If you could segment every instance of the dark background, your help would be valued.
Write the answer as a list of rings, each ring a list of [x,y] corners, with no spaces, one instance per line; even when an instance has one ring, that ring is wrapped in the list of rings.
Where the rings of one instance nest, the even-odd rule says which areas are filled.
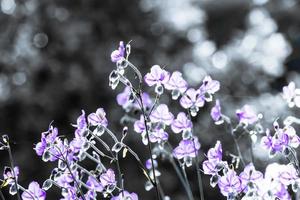
[[[232,0],[215,1],[171,0],[166,1],[150,0],[111,0],[107,1],[91,0],[54,1],[38,0],[19,1],[9,0],[1,0],[0,23],[0,133],[10,135],[15,162],[21,169],[19,182],[26,187],[30,181],[36,180],[41,184],[49,175],[55,163],[43,163],[33,150],[34,144],[39,141],[41,132],[47,130],[49,123],[53,120],[61,135],[72,136],[74,130],[70,124],[75,123],[83,108],[88,113],[94,112],[100,106],[106,110],[111,129],[120,134],[122,128],[120,121],[122,109],[117,106],[115,97],[122,88],[112,91],[108,85],[108,75],[115,67],[110,60],[111,51],[116,49],[119,41],[132,41],[132,53],[130,60],[137,65],[144,74],[155,64],[166,66],[169,71],[180,70],[192,86],[198,86],[206,73],[221,81],[221,90],[217,95],[221,102],[225,113],[234,118],[235,110],[247,103],[256,107],[257,111],[264,114],[265,127],[269,127],[273,120],[278,116],[282,118],[292,113],[297,114],[297,109],[290,110],[279,94],[283,86],[292,80],[299,84],[300,80],[298,73],[300,69],[300,5],[298,1],[288,0],[267,1],[259,0],[254,1]],[[195,121],[195,131],[202,145],[201,155],[219,139],[223,142],[224,152],[234,152],[231,139],[222,126],[216,127],[211,121],[209,115],[210,105],[205,107]],[[139,194],[140,199],[154,199],[154,191],[145,192],[144,185],[145,179],[132,159],[121,161],[121,166],[125,172],[125,188]],[[161,181],[167,195],[174,199],[185,199],[184,192],[168,162],[162,162],[160,170],[162,174]],[[149,158],[146,149],[142,144],[139,136],[135,134],[129,125],[130,135],[126,140],[144,159]],[[208,176],[204,176],[205,199],[223,199],[216,189],[210,189]],[[198,195],[194,168],[188,171],[195,196]],[[266,164],[266,156],[257,152],[257,165],[261,170]],[[53,187],[48,193],[48,199],[58,199],[59,191]],[[0,152],[1,166],[8,165],[8,157],[6,152]],[[247,145],[242,143],[241,148],[246,149]]]

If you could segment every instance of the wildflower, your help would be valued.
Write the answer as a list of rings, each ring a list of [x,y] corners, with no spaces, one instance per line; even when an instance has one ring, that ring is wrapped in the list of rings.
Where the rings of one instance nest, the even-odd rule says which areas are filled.
[[[87,129],[87,124],[84,110],[82,110],[82,114],[77,118],[77,123],[76,125],[72,125],[77,128],[75,132],[75,136],[83,136],[85,132]]]
[[[221,108],[219,100],[217,98],[215,105],[211,110],[210,114],[212,118],[215,122],[217,124],[219,124],[223,122],[222,117]]]
[[[161,105],[157,106],[155,110],[151,113],[150,118],[151,122],[156,123],[161,123],[167,125],[171,125],[171,124],[173,121],[174,117],[173,115],[169,110],[168,106],[164,104],[159,104]]]
[[[166,132],[162,129],[154,129],[154,130],[150,132],[149,136],[150,142],[154,143],[156,142],[161,143],[168,140],[168,133]]]
[[[244,105],[243,108],[236,111],[236,115],[238,116],[240,124],[241,123],[243,123],[247,125],[250,124],[250,125],[253,124],[258,121],[258,117],[257,115],[252,108],[248,105]]]
[[[120,192],[118,196],[115,196],[110,199],[112,200],[138,200],[138,195],[135,193],[130,193],[127,191],[123,191],[121,192]]]
[[[145,165],[148,170],[152,169],[152,163],[151,159],[149,159],[147,160]],[[154,168],[157,168],[158,164],[156,160],[154,158],[153,161]]]
[[[259,171],[256,170],[252,162],[245,167],[243,172],[239,175],[242,184],[242,188],[245,188],[248,184],[249,182],[256,183],[261,180],[263,179],[263,174]]]
[[[165,88],[168,90],[172,90],[172,97],[175,101],[180,95],[181,94],[183,94],[187,89],[188,84],[187,83],[182,77],[182,74],[180,72],[176,71],[174,72],[173,72],[170,78],[166,84],[165,83]]]
[[[117,62],[121,60],[125,57],[125,46],[123,41],[120,41],[118,50],[114,50],[111,54],[111,61],[113,62]]]
[[[89,188],[98,192],[102,192],[103,191],[103,187],[99,180],[98,180],[94,177],[89,176],[87,181],[86,185],[90,187]]]
[[[88,120],[91,125],[94,126],[100,126],[107,127],[108,123],[108,122],[106,118],[106,114],[103,108],[98,108],[96,112],[97,113],[92,113],[88,116]]]
[[[210,161],[218,161],[216,162],[222,161],[222,145],[220,141],[217,141],[214,147],[215,148],[210,148],[208,151],[207,156]]]
[[[150,86],[150,87],[156,85],[155,92],[160,95],[163,93],[163,85],[167,83],[169,80],[170,76],[169,72],[168,72],[160,67],[159,65],[155,65],[151,67],[151,71],[145,75],[144,79],[147,85]]]
[[[184,159],[184,162],[188,167],[192,165],[191,160],[191,158],[193,158],[197,156],[198,154],[198,150],[199,150],[201,145],[200,144],[197,137],[193,137],[192,139],[181,140],[179,144],[173,151],[173,156],[178,159]]]
[[[38,183],[34,181],[30,183],[28,189],[23,192],[22,195],[22,200],[45,200],[46,198],[46,192],[42,189],[40,187]]]
[[[221,192],[224,196],[229,197],[236,196],[242,190],[241,186],[241,182],[239,178],[239,176],[237,176],[235,171],[230,169],[229,169],[225,175],[220,178],[218,182],[218,186]]]
[[[11,185],[14,184],[14,179],[16,179],[17,181],[19,174],[19,168],[20,167],[16,166],[15,165],[14,170],[13,172],[12,169],[9,167],[4,167],[3,177],[6,182],[6,183]]]
[[[196,116],[197,112],[199,111],[199,107],[203,107],[205,102],[204,97],[200,90],[196,90],[192,88],[189,88],[181,98],[180,101],[181,106],[186,109],[190,109],[191,113],[192,116]]]
[[[47,148],[48,149],[52,147],[54,143],[58,140],[58,129],[56,127],[50,126],[50,129],[49,127],[48,131],[42,133],[41,142],[37,143],[34,149],[35,149],[36,152],[38,156],[42,156],[45,152]],[[55,158],[54,159],[52,155],[52,161],[56,159]]]
[[[191,130],[193,126],[192,122],[188,118],[184,112],[180,112],[177,116],[177,117],[172,123],[171,127],[173,132],[175,133],[179,133],[183,131],[191,131]]]
[[[205,100],[209,102],[212,101],[212,95],[217,92],[220,88],[220,84],[219,81],[213,80],[212,79],[210,76],[206,76],[203,81],[203,83],[200,87],[199,90],[200,88],[201,93],[205,95]]]
[[[62,194],[64,198],[60,199],[61,200],[69,200],[78,199],[77,195],[77,191],[76,193],[77,189],[74,187],[71,186],[66,188],[66,192],[62,192]]]
[[[115,174],[113,170],[112,169],[108,169],[107,171],[100,175],[100,182],[103,187],[110,186],[114,186],[116,185]]]
[[[140,100],[135,99],[133,96],[132,92],[129,86],[127,86],[121,93],[117,95],[117,101],[118,105],[122,106],[124,110],[129,111],[133,108],[140,109],[141,106],[138,104],[141,102],[137,102]],[[144,92],[142,94],[142,98],[143,106],[146,108],[150,108],[152,104],[152,101],[148,93]]]

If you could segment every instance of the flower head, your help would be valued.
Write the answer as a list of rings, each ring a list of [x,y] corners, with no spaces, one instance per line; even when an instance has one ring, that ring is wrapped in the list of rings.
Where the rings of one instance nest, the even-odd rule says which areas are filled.
[[[149,136],[150,142],[155,143],[157,143],[155,142],[161,143],[168,140],[168,133],[163,130],[165,129],[154,129],[154,130],[150,132]]]
[[[86,185],[90,187],[89,188],[98,192],[102,192],[103,191],[103,187],[99,180],[98,180],[94,177],[89,176],[87,181]]]
[[[174,72],[173,72],[170,78],[166,84],[165,83],[165,88],[168,90],[176,90],[180,92],[178,93],[184,93],[187,89],[188,84],[187,83],[182,77],[182,74],[180,72],[176,71]]]
[[[169,72],[168,72],[160,67],[159,65],[155,65],[151,67],[151,71],[145,75],[144,79],[148,86],[158,85],[162,85],[167,83],[169,80],[170,76]]]
[[[199,107],[203,107],[205,102],[205,99],[203,94],[202,94],[200,90],[196,90],[192,88],[189,88],[181,98],[180,101],[181,106],[186,109],[190,109],[193,116],[195,116],[199,109]]]
[[[250,182],[255,183],[263,179],[263,174],[259,171],[256,170],[252,162],[245,167],[243,172],[239,175],[242,184],[242,188],[245,188],[248,184]]]
[[[240,124],[241,123],[248,124],[253,124],[258,121],[258,117],[257,115],[252,108],[248,105],[244,105],[242,109],[237,110],[236,113],[239,119]]]
[[[177,117],[172,123],[171,127],[173,132],[175,133],[179,133],[186,130],[191,130],[193,126],[192,121],[189,119],[188,118],[184,112],[180,112],[177,116]]]
[[[242,189],[241,186],[241,182],[239,178],[239,176],[237,176],[235,171],[230,169],[229,169],[226,174],[219,179],[218,184],[219,187],[222,194],[227,197],[229,196],[238,194]]]
[[[113,62],[117,62],[124,58],[125,56],[125,46],[123,41],[120,41],[118,50],[114,50],[111,54],[111,61]]]
[[[173,115],[169,110],[168,106],[165,104],[159,104],[161,105],[157,106],[155,110],[151,113],[150,118],[151,122],[156,123],[160,123],[168,125],[172,125],[171,124],[173,121],[174,117]]]
[[[20,167],[16,166],[15,165],[14,170],[13,172],[12,169],[9,167],[4,167],[3,177],[5,181],[9,184],[13,184],[14,182],[15,176],[17,181],[19,174],[19,168]]]
[[[22,195],[22,200],[45,200],[46,198],[46,192],[42,189],[40,187],[38,183],[34,181],[30,183],[28,189],[23,192]]]
[[[202,93],[206,93],[210,94],[210,95],[215,93],[220,89],[220,85],[219,81],[213,80],[212,79],[210,76],[206,76],[203,80],[203,84],[200,86],[200,90]]]
[[[217,141],[214,147],[209,149],[207,155],[207,156],[210,161],[218,161],[216,162],[222,161],[222,145],[220,141]]]
[[[82,113],[77,119],[77,123],[76,125],[72,125],[77,128],[75,132],[75,136],[79,137],[83,135],[87,128],[87,124],[85,115],[85,111],[83,110],[82,109]]]
[[[112,185],[113,186],[117,185],[116,184],[115,174],[113,170],[112,169],[108,169],[107,171],[100,175],[100,180],[101,184],[103,187]]]
[[[88,120],[91,125],[94,126],[100,126],[107,127],[108,123],[108,122],[106,118],[106,114],[103,108],[98,108],[96,112],[97,113],[92,113],[88,116]]]
[[[191,157],[192,158],[197,156],[198,154],[198,150],[199,150],[201,145],[200,144],[197,137],[193,137],[192,139],[181,140],[181,141],[177,147],[173,150],[173,155],[175,158],[180,159],[187,157]]]
[[[220,121],[222,118],[221,108],[219,100],[217,98],[215,106],[212,108],[210,114],[213,120],[216,122]]]

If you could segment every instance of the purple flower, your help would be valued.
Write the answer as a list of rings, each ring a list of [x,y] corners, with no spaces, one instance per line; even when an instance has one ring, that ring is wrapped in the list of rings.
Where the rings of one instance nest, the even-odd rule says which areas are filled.
[[[170,125],[173,121],[174,117],[173,115],[169,110],[168,106],[164,104],[159,104],[161,105],[157,106],[155,110],[151,113],[150,118],[151,122],[156,123],[162,123],[168,125]]]
[[[125,56],[125,46],[123,41],[120,41],[118,50],[114,50],[111,54],[111,61],[113,62],[117,62],[124,58]]]
[[[145,164],[147,169],[150,169],[148,170],[152,169],[152,164],[151,159],[149,159],[145,162],[147,163]],[[154,158],[153,161],[154,168],[157,168],[158,164],[156,160]]]
[[[202,166],[204,174],[213,175],[217,174],[219,170],[218,170],[217,166],[218,162],[211,160],[205,160],[202,164]]]
[[[146,129],[143,115],[141,115],[140,118],[140,120],[135,121],[134,126],[134,131],[138,133],[143,133]]]
[[[171,127],[173,132],[175,133],[179,133],[186,130],[191,130],[193,126],[192,122],[190,121],[192,120],[189,120],[184,112],[180,112],[177,116],[177,117],[172,123]]]
[[[77,123],[76,125],[72,125],[77,128],[75,132],[75,136],[80,137],[81,135],[82,137],[87,128],[87,124],[84,110],[82,110],[82,114],[77,118]]]
[[[181,141],[177,147],[173,150],[173,156],[178,159],[182,159],[183,158],[188,157],[192,158],[197,156],[198,154],[198,150],[199,150],[201,145],[200,144],[197,137],[193,137],[193,139],[181,140]]]
[[[82,150],[83,150],[82,148],[86,142],[86,138],[84,137],[75,137],[70,143],[70,149],[71,149],[73,153],[77,153],[81,151]]]
[[[44,153],[47,147],[48,146],[49,146],[55,142],[57,138],[58,134],[58,129],[56,127],[50,126],[50,129],[49,127],[48,131],[42,133],[41,142],[37,143],[34,149],[35,149],[36,152],[38,156],[42,156]]]
[[[94,177],[89,176],[87,181],[86,185],[90,187],[89,188],[98,192],[102,192],[103,191],[103,187],[99,180],[98,180]]]
[[[221,108],[219,100],[217,98],[215,106],[212,108],[210,114],[213,120],[216,122],[220,121],[222,118]]]
[[[258,121],[258,119],[257,115],[252,108],[248,105],[244,105],[242,109],[237,110],[236,113],[239,119],[240,124],[241,123],[248,124],[253,124]]]
[[[63,172],[59,177],[58,175],[55,179],[55,182],[60,186],[66,188],[71,187],[70,182],[71,184],[74,180],[73,181],[73,176],[68,172],[67,171]],[[78,175],[78,172],[72,172],[75,177],[79,176]]]
[[[155,129],[155,130],[150,132],[149,136],[150,142],[154,143],[159,142],[157,143],[162,143],[163,141],[167,141],[168,139],[168,133],[166,132],[162,129]]]
[[[200,87],[200,91],[204,94],[205,93],[211,94],[210,95],[215,93],[216,92],[220,89],[220,85],[219,81],[213,80],[212,79],[210,76],[206,76],[203,81],[203,83]]]
[[[251,182],[255,183],[263,179],[263,175],[260,171],[256,171],[254,166],[252,162],[245,167],[243,172],[239,175],[242,184],[242,188],[244,188],[249,184],[247,183]]]
[[[106,118],[106,114],[103,108],[98,108],[96,112],[97,113],[92,113],[88,116],[88,120],[91,125],[94,126],[100,126],[107,127],[108,123],[108,122]]]
[[[113,170],[112,169],[108,169],[107,171],[100,175],[100,180],[101,184],[103,187],[110,186],[114,186],[116,185],[115,174]]]
[[[120,192],[118,196],[112,197],[111,200],[122,200],[126,199],[131,200],[138,200],[138,195],[135,193],[130,193],[127,191],[122,191],[124,192]]]
[[[5,181],[9,184],[13,184],[14,182],[14,181],[15,176],[17,181],[19,174],[19,167],[17,166],[14,167],[14,173],[11,168],[6,166],[7,167],[4,167],[3,177]]]
[[[30,183],[28,189],[23,192],[22,195],[22,200],[45,200],[46,198],[46,192],[40,188],[39,184],[36,182],[34,181]]]
[[[181,106],[186,109],[190,109],[192,112],[191,111],[192,116],[195,116],[199,109],[199,107],[203,107],[205,102],[204,97],[204,95],[199,91],[201,90],[196,90],[192,88],[189,88],[181,98],[180,101]]]
[[[160,67],[159,65],[155,65],[151,67],[151,71],[145,75],[144,79],[148,86],[158,85],[162,85],[167,83],[169,80],[170,76],[169,72],[168,72]]]
[[[229,169],[226,174],[219,179],[218,184],[219,187],[221,192],[224,196],[234,195],[238,194],[241,190],[241,182],[239,178],[234,170]]]
[[[210,148],[208,151],[207,156],[210,161],[218,161],[216,162],[222,161],[222,146],[220,141],[217,141],[214,147],[215,148]]]
[[[118,94],[117,97],[117,101],[118,105],[122,106],[124,110],[130,110],[131,108],[135,108],[140,109],[139,101],[138,103],[136,99],[133,100],[133,101],[129,98],[131,98],[131,90],[129,86],[127,86],[122,93]],[[143,106],[148,108],[151,107],[152,103],[152,101],[148,93],[144,92],[142,95]]]
[[[188,84],[187,83],[182,77],[182,74],[180,72],[176,71],[174,72],[173,72],[170,78],[166,84],[165,83],[165,88],[168,90],[176,90],[180,92],[180,93],[184,93],[187,89]]]

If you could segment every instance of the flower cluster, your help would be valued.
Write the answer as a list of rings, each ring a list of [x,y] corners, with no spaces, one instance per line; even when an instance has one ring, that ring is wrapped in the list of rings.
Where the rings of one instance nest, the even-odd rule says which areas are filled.
[[[126,111],[121,121],[132,122],[133,130],[141,136],[142,143],[147,146],[148,159],[145,163],[135,151],[124,142],[131,129],[130,125],[123,127],[122,134],[116,134],[110,129],[105,110],[101,108],[87,115],[83,109],[76,121],[73,138],[69,139],[59,134],[58,129],[51,124],[46,132],[42,132],[40,141],[34,147],[35,152],[45,162],[58,162],[48,179],[44,181],[41,188],[38,182],[32,181],[26,189],[18,183],[19,169],[10,158],[11,166],[4,168],[2,187],[9,186],[10,195],[17,195],[24,200],[46,200],[46,193],[53,185],[61,191],[61,200],[88,200],[92,199],[131,200],[138,200],[138,194],[127,191],[124,186],[124,172],[120,165],[119,159],[125,159],[128,153],[132,156],[145,176],[145,189],[149,191],[155,189],[157,197],[163,199],[171,199],[165,193],[160,183],[161,173],[159,162],[159,158],[170,161],[186,193],[189,200],[194,199],[191,187],[187,176],[186,169],[194,165],[196,169],[200,195],[200,200],[204,199],[202,188],[201,172],[210,176],[210,185],[218,188],[223,196],[230,200],[239,199],[247,200],[266,199],[274,199],[289,200],[293,197],[290,193],[300,191],[300,168],[296,149],[300,143],[300,138],[291,124],[295,122],[300,123],[300,119],[291,116],[285,120],[284,127],[280,128],[278,122],[274,121],[274,134],[268,129],[264,129],[261,123],[262,114],[257,114],[253,107],[246,104],[235,112],[238,121],[235,128],[229,117],[222,113],[221,101],[215,98],[216,92],[220,91],[220,83],[209,76],[205,76],[201,85],[194,88],[190,86],[179,71],[171,72],[157,65],[152,66],[149,72],[143,77],[137,67],[129,61],[132,46],[121,41],[118,48],[111,53],[111,59],[116,65],[109,77],[109,84],[112,89],[116,89],[120,85],[124,86],[123,91],[117,95],[116,102]],[[217,141],[214,147],[210,148],[205,156],[205,161],[201,160],[200,142],[202,138],[198,137],[194,122],[201,108],[215,99],[215,103],[210,110],[210,115],[213,121],[217,125],[225,124],[224,132],[229,128],[228,133],[231,137],[236,150],[228,151],[223,158],[222,141]],[[252,154],[251,161],[245,159],[239,145],[240,137],[249,137],[251,146],[260,138],[260,146],[269,151],[270,156],[281,155],[289,162],[285,164],[272,163],[267,165],[264,173],[254,168],[255,158]],[[283,97],[291,107],[295,106],[300,107],[300,93],[292,81],[288,86],[283,88]],[[8,136],[3,136],[0,142],[0,150],[7,150],[11,158],[11,153]],[[128,69],[132,69],[139,81],[132,81],[126,76]],[[143,83],[150,87],[154,87],[155,97],[143,90]],[[172,99],[180,105],[180,110],[172,110],[169,103]],[[90,170],[85,165],[85,160],[89,160],[94,164]]]

